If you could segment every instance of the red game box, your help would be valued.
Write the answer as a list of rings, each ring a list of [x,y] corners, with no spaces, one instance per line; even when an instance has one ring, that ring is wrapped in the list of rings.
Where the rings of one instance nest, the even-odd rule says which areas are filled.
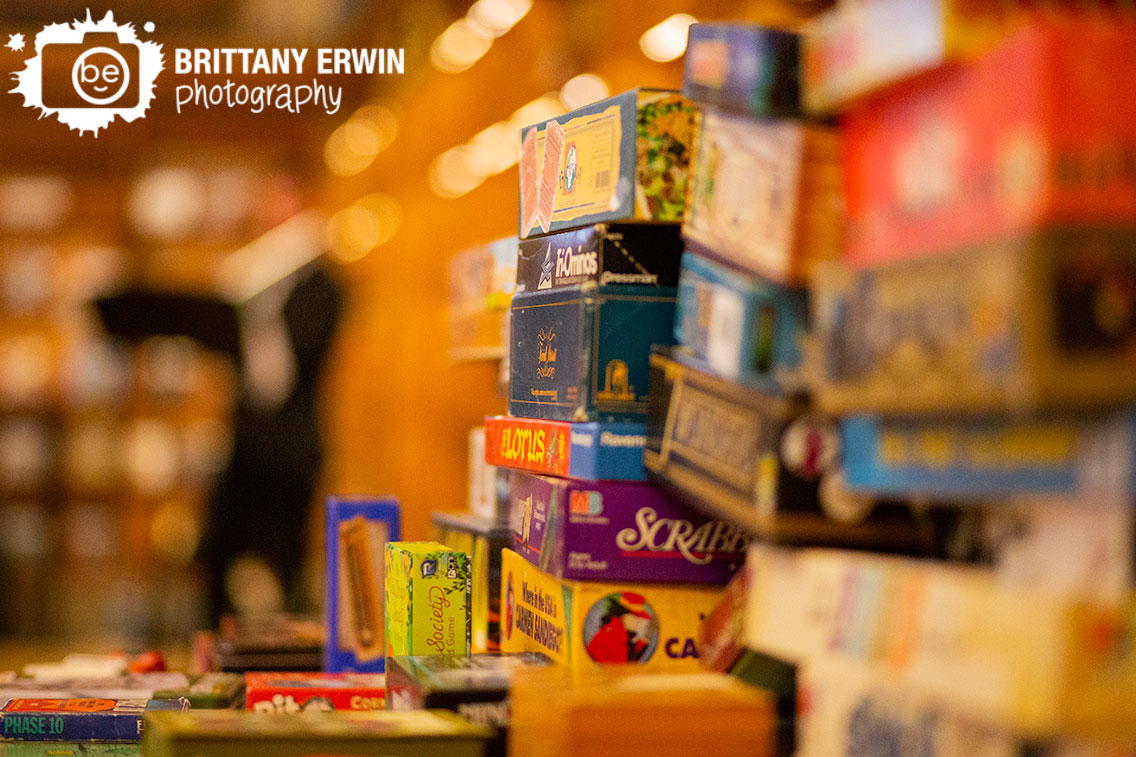
[[[251,672],[246,674],[246,710],[262,712],[295,712],[313,710],[385,710],[386,685],[384,674],[361,673],[273,672]]]
[[[845,257],[856,267],[873,266],[1007,237],[1051,225],[1112,225],[1136,222],[1136,98],[1132,98],[1132,71],[1136,69],[1136,25],[1071,19],[1057,26],[1034,24],[1022,27],[989,53],[970,63],[951,64],[865,101],[848,111],[843,124],[843,161],[849,226]]]

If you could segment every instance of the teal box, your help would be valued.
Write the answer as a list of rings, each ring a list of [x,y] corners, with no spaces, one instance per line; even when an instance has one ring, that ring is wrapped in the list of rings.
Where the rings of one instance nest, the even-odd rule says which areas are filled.
[[[784,287],[751,275],[740,273],[701,255],[698,247],[688,242],[688,250],[682,257],[675,325],[677,343],[714,373],[732,381],[749,384],[762,391],[777,393],[800,390],[804,383],[800,370],[802,344],[807,333],[808,303],[805,290]]]
[[[510,350],[510,378],[509,413],[513,416],[568,421],[608,421],[641,420],[647,411],[648,363],[652,345],[673,345],[676,289],[650,286],[603,287],[588,283],[578,286],[515,295],[512,302],[512,338]]]

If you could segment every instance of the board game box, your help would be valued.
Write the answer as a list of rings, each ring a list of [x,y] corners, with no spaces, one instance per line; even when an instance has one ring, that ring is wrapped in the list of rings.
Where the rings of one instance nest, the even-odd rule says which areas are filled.
[[[838,429],[833,419],[813,409],[807,399],[763,393],[726,380],[660,352],[651,355],[651,388],[644,463],[651,478],[679,495],[687,504],[708,514],[733,523],[749,536],[784,544],[828,544],[892,552],[923,551],[929,546],[917,515],[907,505],[883,502],[848,490],[842,483]]]
[[[1136,364],[1136,308],[1132,305],[1136,282],[1136,227],[1051,228],[993,243],[968,246],[948,254],[859,271],[828,265],[815,280],[811,296],[819,365],[816,398],[825,411],[842,414],[859,412],[888,414],[1028,412],[1046,408],[1082,408],[1115,406],[1136,401],[1136,383],[1130,379]]]
[[[386,646],[384,634],[384,551],[386,543],[398,540],[400,533],[400,510],[397,500],[329,497],[326,506],[327,597],[326,604],[328,641],[325,656],[325,670],[333,672],[382,672]]]
[[[683,94],[692,101],[761,118],[778,117],[796,117],[801,114],[800,95],[800,39],[797,33],[747,24],[721,23],[699,23],[690,26],[684,62]]]
[[[675,290],[643,286],[599,287],[590,282],[578,286],[515,295],[512,302],[512,332],[508,410],[510,415],[568,421],[610,421],[641,420],[646,408],[648,355],[653,344],[671,345],[674,341]]]
[[[74,698],[64,699],[42,698],[15,698],[7,701],[0,709],[0,741],[35,741],[39,742],[72,741],[138,742],[142,736],[144,715],[150,712],[161,711],[182,712],[189,708],[186,699],[159,700],[149,699]]]
[[[524,653],[475,654],[468,656],[393,656],[388,662],[389,710],[451,710],[476,725],[492,728],[497,734],[489,743],[488,754],[505,756],[507,749],[507,738],[511,712],[509,688],[514,672],[521,667],[550,665],[551,661],[543,655]]]
[[[804,379],[800,372],[802,346],[807,329],[808,305],[805,290],[787,288],[739,273],[702,256],[696,247],[684,254],[675,319],[676,342],[694,357],[703,361],[718,375],[772,392],[799,391],[804,388]]]
[[[485,455],[488,463],[502,468],[517,469],[563,477],[592,480],[643,480],[645,476],[642,461],[645,426],[640,422],[603,423],[555,421],[504,416],[491,416],[485,418]]]
[[[677,224],[612,223],[592,225],[520,241],[517,259],[516,294],[580,285],[590,282],[602,287],[633,285],[673,289],[677,284],[683,246]]]
[[[869,93],[923,73],[951,61],[965,60],[984,50],[997,41],[1019,10],[1012,4],[973,3],[966,0],[942,0],[931,3],[900,0],[864,0],[856,3],[841,3],[813,18],[802,36],[802,96],[806,109],[815,114],[832,113]]]
[[[894,87],[847,110],[842,117],[843,159],[848,230],[844,259],[856,267],[869,267],[951,251],[962,245],[997,241],[1054,225],[1115,227],[1136,222],[1136,179],[1127,156],[1136,151],[1136,108],[1129,106],[1130,72],[1136,65],[1136,27],[1130,24],[1103,24],[1091,14],[1074,14],[1058,23],[1020,24],[992,49],[972,61],[946,65],[909,84]]]
[[[381,710],[385,708],[386,688],[384,674],[364,673],[249,672],[246,676],[246,709],[255,712],[277,712],[292,713],[306,711],[354,710]]]
[[[436,542],[387,542],[385,556],[386,578],[385,626],[388,655],[445,654],[469,654],[471,635],[470,593],[471,589],[471,561],[469,555]]]
[[[684,237],[731,265],[780,284],[800,286],[806,284],[812,266],[819,260],[834,259],[842,252],[843,227],[838,135],[832,126],[788,120],[753,120],[712,111],[702,113],[683,230]]]
[[[510,480],[512,549],[542,570],[558,578],[569,580],[724,584],[743,563],[748,537],[729,521],[709,519],[648,482],[576,481],[513,471]]]
[[[702,619],[713,607],[722,591],[718,586],[560,580],[542,571],[512,550],[505,549],[502,558],[502,652],[537,652],[572,668],[593,668],[597,665],[637,665],[645,669],[695,672],[699,669],[698,635]]]
[[[1001,416],[905,417],[854,415],[841,419],[841,441],[844,452],[845,479],[848,486],[882,495],[895,494],[952,500],[988,501],[1030,495],[1054,495],[1091,502],[1132,501],[1136,496],[1136,416],[1129,410],[1097,416],[1058,414],[1021,418]]]
[[[683,213],[690,156],[694,135],[694,106],[675,91],[634,89],[521,130],[519,228],[519,238],[602,222],[631,220],[679,222]]]

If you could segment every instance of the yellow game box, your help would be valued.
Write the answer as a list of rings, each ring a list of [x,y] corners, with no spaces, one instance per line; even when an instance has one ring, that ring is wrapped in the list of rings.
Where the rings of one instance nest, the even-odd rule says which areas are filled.
[[[590,582],[559,580],[537,569],[513,550],[502,550],[501,650],[505,652],[541,652],[557,662],[575,667],[593,667],[598,664],[638,664],[650,669],[699,670],[698,639],[703,618],[712,610],[722,594],[721,587],[656,584]]]

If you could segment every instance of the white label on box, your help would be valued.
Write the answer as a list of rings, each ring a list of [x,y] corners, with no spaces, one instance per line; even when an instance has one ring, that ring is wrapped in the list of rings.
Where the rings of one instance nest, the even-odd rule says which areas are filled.
[[[710,310],[707,337],[707,359],[711,367],[719,374],[732,380],[736,380],[741,370],[741,338],[744,324],[745,304],[742,298],[738,293],[722,287],[713,287],[710,301]]]
[[[469,451],[468,503],[469,511],[479,516],[492,519],[496,517],[496,468],[485,463],[485,432],[483,426],[470,430],[468,447]]]

